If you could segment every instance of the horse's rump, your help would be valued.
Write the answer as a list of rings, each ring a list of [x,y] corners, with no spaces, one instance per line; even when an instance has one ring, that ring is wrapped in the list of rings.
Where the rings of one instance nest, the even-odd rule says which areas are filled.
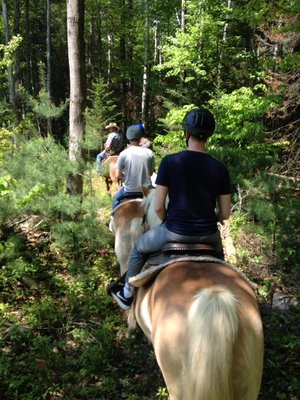
[[[130,199],[123,202],[115,208],[113,216],[113,223],[115,239],[115,252],[120,265],[120,275],[122,276],[127,270],[128,260],[131,249],[135,241],[143,232],[143,224],[142,226],[143,216],[142,199]],[[132,221],[136,221],[134,227],[131,227]]]
[[[121,182],[119,178],[117,177],[116,172],[116,165],[118,157],[118,155],[114,155],[107,157],[103,162],[101,168],[101,175],[105,181],[107,191],[109,192],[112,186],[114,186],[114,190],[118,190],[121,186]]]
[[[229,269],[220,264],[188,262],[181,262],[170,265],[158,275],[152,286],[142,288],[138,292],[135,311],[138,323],[152,341],[158,363],[164,376],[171,400],[257,400],[261,380],[263,352],[263,343],[262,326],[255,295],[248,283],[237,271]]]

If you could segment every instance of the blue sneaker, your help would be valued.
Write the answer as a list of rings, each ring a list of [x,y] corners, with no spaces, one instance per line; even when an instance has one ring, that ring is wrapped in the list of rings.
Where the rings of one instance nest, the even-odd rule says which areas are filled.
[[[133,301],[133,297],[130,297],[128,298],[124,296],[124,288],[119,286],[114,287],[116,288],[112,288],[111,292],[112,296],[116,301],[120,307],[124,310],[129,310]]]

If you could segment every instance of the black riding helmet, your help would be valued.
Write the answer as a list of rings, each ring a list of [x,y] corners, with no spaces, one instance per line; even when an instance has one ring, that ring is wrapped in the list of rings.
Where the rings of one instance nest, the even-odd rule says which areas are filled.
[[[127,128],[126,133],[126,138],[129,140],[139,140],[144,134],[144,128],[142,124],[135,124],[137,125],[132,125]]]
[[[199,137],[201,139],[205,140],[209,138],[213,133],[215,129],[215,120],[213,114],[209,111],[204,109],[196,108],[189,111],[185,116],[183,122],[183,129],[193,136]]]

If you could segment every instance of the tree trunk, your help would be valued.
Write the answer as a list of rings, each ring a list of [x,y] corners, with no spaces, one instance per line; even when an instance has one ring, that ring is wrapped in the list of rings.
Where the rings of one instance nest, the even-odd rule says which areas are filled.
[[[67,189],[69,193],[73,195],[78,194],[82,194],[83,186],[83,177],[80,165],[83,161],[81,143],[84,136],[84,113],[86,101],[85,69],[84,50],[84,0],[67,0],[67,23],[68,53],[70,81],[70,100],[69,123],[70,127],[69,146],[69,160],[73,163],[78,163],[78,172],[69,175],[67,181]]]
[[[108,50],[107,51],[107,84],[110,84],[111,78],[112,60],[112,36],[109,32],[107,35]]]
[[[97,23],[97,30],[98,36],[97,34],[98,40],[98,57],[99,67],[98,69],[100,76],[103,76],[105,71],[104,70],[103,66],[104,64],[103,47],[102,42],[102,13],[100,9],[99,11],[96,19]]]
[[[7,68],[8,76],[8,83],[9,97],[9,101],[14,110],[15,108],[15,90],[14,81],[13,70],[12,66],[8,66]],[[8,12],[7,0],[2,0],[2,6],[4,25],[5,35],[5,39],[6,45],[9,43],[10,39],[9,25]]]
[[[26,67],[25,72],[24,85],[28,92],[31,94],[33,93],[32,74],[31,57],[31,51],[30,30],[29,9],[29,0],[26,0],[25,5],[25,35],[26,57]]]
[[[20,53],[19,49],[16,49],[15,54],[15,64],[14,62],[15,73],[13,78],[14,80],[15,104],[16,120],[16,124],[17,124],[21,121],[22,117],[22,103],[20,98],[19,91],[21,85],[20,62]],[[14,0],[14,27],[13,31],[15,36],[19,35],[20,33],[20,0]]]
[[[221,85],[221,79],[222,65],[224,50],[227,40],[228,22],[225,22],[223,29],[222,46],[220,49],[219,54],[217,78],[217,86],[220,87]],[[232,2],[231,0],[227,0],[227,6],[228,10],[232,8]]]
[[[154,65],[156,65],[159,63],[160,55],[159,50],[158,48],[159,44],[158,27],[160,22],[158,19],[153,21],[154,27],[154,58],[153,56]]]
[[[21,33],[20,32],[20,0],[14,0],[14,35],[16,36]],[[20,59],[19,50],[18,48],[15,52],[15,81],[16,87],[19,86],[21,80],[20,77]]]
[[[146,127],[147,123],[147,112],[148,106],[147,108],[148,92],[148,85],[149,63],[149,11],[148,0],[146,0],[145,5],[146,20],[144,45],[144,66],[143,77],[142,98],[142,107],[141,105],[142,113],[142,121],[144,126]]]
[[[186,7],[185,0],[181,0],[181,17],[180,21],[181,27],[181,32],[185,33],[185,14],[186,10],[185,9]]]
[[[47,30],[46,36],[47,58],[47,95],[50,103],[51,101],[51,80],[52,82],[51,75],[51,0],[47,0],[47,16],[46,20]],[[52,122],[51,117],[47,118],[47,132],[52,135]]]

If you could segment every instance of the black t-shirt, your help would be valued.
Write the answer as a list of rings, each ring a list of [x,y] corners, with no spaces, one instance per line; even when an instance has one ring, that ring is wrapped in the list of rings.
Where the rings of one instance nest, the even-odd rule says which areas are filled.
[[[156,184],[167,187],[169,191],[169,202],[167,211],[166,226],[170,231],[184,235],[198,236],[211,234],[217,231],[217,217],[215,213],[216,203],[217,196],[231,193],[231,186],[229,173],[225,165],[208,154],[200,152],[186,150],[178,153],[165,156],[162,160],[157,175]]]

